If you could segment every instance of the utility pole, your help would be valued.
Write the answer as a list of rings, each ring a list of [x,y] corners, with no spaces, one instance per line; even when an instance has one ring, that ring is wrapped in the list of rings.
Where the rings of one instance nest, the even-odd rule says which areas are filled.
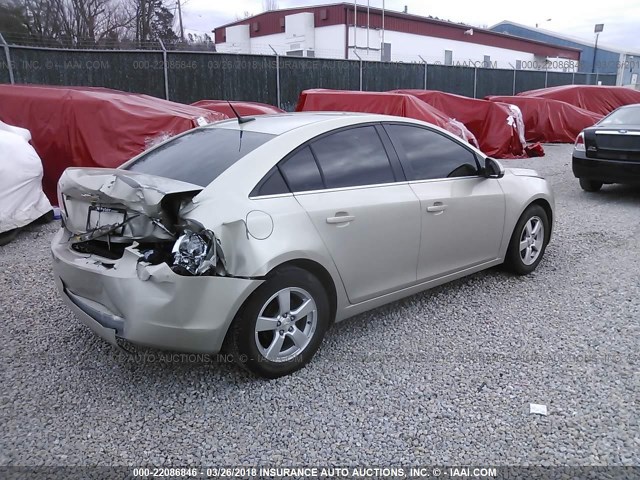
[[[354,52],[358,51],[357,50],[357,0],[354,0]]]
[[[599,34],[603,31],[604,25],[605,24],[596,24],[594,29],[594,33],[596,34],[595,46],[594,50],[592,68],[592,72],[590,73],[595,73],[596,57],[597,53],[598,45]]]
[[[381,59],[383,62],[385,58],[384,54],[385,48],[385,0],[383,0],[382,3],[382,40],[381,55]]]
[[[184,42],[184,33],[182,16],[181,7],[181,0],[177,0],[177,5],[179,21],[180,35],[181,41]]]

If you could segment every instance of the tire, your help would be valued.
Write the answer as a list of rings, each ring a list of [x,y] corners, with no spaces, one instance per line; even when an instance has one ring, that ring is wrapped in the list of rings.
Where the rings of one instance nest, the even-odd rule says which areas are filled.
[[[256,375],[272,379],[290,374],[304,367],[311,359],[318,349],[330,322],[330,313],[329,300],[325,289],[320,281],[306,270],[291,265],[277,270],[249,297],[232,323],[228,338],[229,349],[236,363]],[[301,312],[292,319],[291,313]],[[290,305],[288,309],[285,301],[288,297]]]
[[[11,242],[15,239],[19,232],[18,228],[4,232],[0,233],[0,246],[2,246],[6,245]]]
[[[581,187],[584,191],[591,192],[595,192],[599,191],[602,187],[603,186],[603,182],[601,182],[584,178],[580,178],[579,181]]]
[[[518,275],[525,275],[529,274],[535,270],[543,257],[550,237],[550,227],[548,215],[544,209],[539,205],[529,205],[518,221],[512,234],[505,260],[505,267],[512,272]],[[537,230],[537,234],[533,232],[542,227],[543,231]]]

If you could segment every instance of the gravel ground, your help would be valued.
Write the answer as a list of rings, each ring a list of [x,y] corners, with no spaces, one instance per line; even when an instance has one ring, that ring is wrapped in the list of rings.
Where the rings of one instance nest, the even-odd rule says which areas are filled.
[[[80,325],[58,298],[51,275],[49,245],[55,224],[33,226],[22,232],[14,243],[0,249],[0,287],[3,327],[0,334],[2,365],[0,460],[2,465],[312,465],[492,464],[497,465],[640,465],[639,361],[640,278],[640,191],[611,185],[598,194],[582,193],[570,170],[570,145],[548,145],[546,158],[503,162],[508,166],[535,167],[551,181],[557,196],[557,226],[545,259],[533,276],[517,278],[493,269],[370,312],[334,326],[311,365],[292,376],[272,381],[254,379],[228,363],[171,362],[150,350],[135,358],[122,355]],[[529,403],[546,404],[549,416],[529,414]]]

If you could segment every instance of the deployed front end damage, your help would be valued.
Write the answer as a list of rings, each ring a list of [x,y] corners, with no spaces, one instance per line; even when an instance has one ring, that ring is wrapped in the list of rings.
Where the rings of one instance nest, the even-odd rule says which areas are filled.
[[[54,238],[52,244],[56,282],[63,299],[84,324],[110,343],[117,345],[116,338],[123,338],[134,343],[181,351],[214,353],[220,350],[226,332],[234,316],[246,298],[263,282],[259,279],[235,278],[227,273],[220,242],[214,233],[193,220],[184,219],[180,214],[194,208],[193,198],[202,188],[196,185],[129,171],[104,169],[68,169],[60,179],[58,195],[62,214],[63,227]]]

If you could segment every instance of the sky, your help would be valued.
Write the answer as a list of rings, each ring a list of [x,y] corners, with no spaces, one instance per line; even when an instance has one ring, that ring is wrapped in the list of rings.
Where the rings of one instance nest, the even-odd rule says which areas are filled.
[[[438,17],[442,19],[465,23],[478,27],[491,26],[503,20],[508,20],[533,27],[537,22],[540,28],[592,41],[596,38],[593,32],[595,23],[604,23],[604,32],[600,34],[599,43],[604,46],[611,46],[640,53],[640,0],[607,0],[603,1],[573,0],[536,0],[532,3],[515,0],[459,0],[455,1],[413,0],[385,0],[385,9],[402,11],[406,5],[410,14]],[[246,12],[257,14],[263,11],[263,0],[182,0],[184,28],[190,31],[208,32],[217,27],[235,20]],[[285,8],[332,3],[338,3],[330,0],[278,0],[278,8]],[[369,0],[371,7],[382,7],[382,0]],[[367,6],[367,0],[358,0],[358,5]],[[174,0],[166,0],[170,3]]]

